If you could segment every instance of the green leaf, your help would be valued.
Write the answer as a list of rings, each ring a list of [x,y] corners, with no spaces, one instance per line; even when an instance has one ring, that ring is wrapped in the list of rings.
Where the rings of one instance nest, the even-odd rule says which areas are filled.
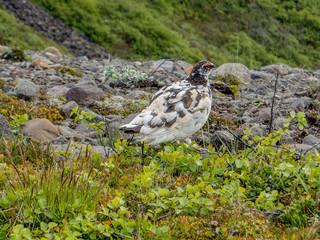
[[[212,193],[214,192],[212,191],[214,191],[212,186],[210,185],[209,185],[205,188],[207,192]]]
[[[241,168],[243,165],[243,161],[241,160],[235,160],[235,164],[237,168]]]
[[[40,224],[40,229],[45,232],[46,231],[48,230],[48,225],[46,223],[42,222]]]
[[[58,224],[54,222],[50,222],[48,225],[49,228],[51,229],[58,226]]]
[[[190,201],[186,198],[181,198],[180,197],[179,202],[182,206],[186,206],[189,202]]]
[[[47,203],[45,198],[40,198],[39,197],[38,202],[40,206],[41,209],[42,207],[42,209],[46,207],[47,205]]]
[[[295,118],[296,114],[294,110],[293,109],[290,113],[291,118]]]
[[[201,214],[206,215],[210,214],[209,213],[208,208],[206,207],[202,207],[200,210]]]

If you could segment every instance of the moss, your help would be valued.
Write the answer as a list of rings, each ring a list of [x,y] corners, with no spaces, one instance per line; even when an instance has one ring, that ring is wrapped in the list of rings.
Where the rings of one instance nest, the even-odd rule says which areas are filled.
[[[2,79],[0,79],[0,89],[4,89],[3,88],[6,82]]]
[[[211,112],[209,116],[209,123],[210,125],[214,124],[217,128],[217,129],[221,129],[223,125],[224,126],[231,127],[229,128],[235,129],[240,126],[240,122],[231,115],[226,115],[220,114],[216,112]]]
[[[219,81],[224,82],[228,84],[237,86],[241,84],[244,84],[244,81],[240,78],[232,74],[226,74],[225,76],[219,75],[217,75],[214,77],[215,81]]]
[[[214,78],[215,82],[211,85],[220,92],[224,94],[230,94],[234,96],[239,96],[238,92],[240,89],[239,85],[244,83],[242,79],[231,74],[227,74],[224,76],[220,75],[216,75]]]
[[[176,216],[172,219],[169,218],[160,220],[157,226],[169,226],[170,230],[171,238],[174,239],[199,239],[197,240],[211,239],[215,236],[214,229],[210,220],[206,217],[191,216],[185,215],[180,216]]]
[[[58,48],[62,54],[70,55],[66,49],[66,48],[58,45],[53,41],[44,37],[44,36],[38,33],[30,27],[26,26],[21,22],[17,20],[14,16],[10,14],[4,9],[0,9],[0,45],[10,46],[12,48],[18,48],[24,50],[36,50],[40,51],[50,46],[54,46]]]
[[[73,76],[75,76],[80,78],[84,75],[81,73],[80,73],[78,69],[69,68],[64,66],[58,68],[54,68],[61,73],[65,74],[69,74]]]
[[[29,119],[38,118],[45,118],[55,123],[62,121],[64,118],[60,113],[58,109],[50,107],[48,107],[47,101],[43,101],[39,104],[35,105],[31,102],[27,102],[21,99],[17,99],[16,97],[12,97],[8,96],[5,94],[0,93],[0,114],[3,114],[9,121],[14,119],[15,116],[19,115],[28,114]]]
[[[267,216],[253,209],[248,208],[244,208],[240,206],[235,206],[229,209],[226,209],[226,206],[217,208],[211,216],[216,223],[220,230],[220,236],[222,235],[229,238],[233,237],[240,238],[246,237],[246,239],[274,239],[275,236],[281,233],[282,230],[276,227],[272,222],[268,221]]]
[[[26,60],[26,58],[23,50],[16,48],[13,49],[9,52],[4,53],[1,57],[4,59],[9,60],[11,60],[17,62],[21,62]]]

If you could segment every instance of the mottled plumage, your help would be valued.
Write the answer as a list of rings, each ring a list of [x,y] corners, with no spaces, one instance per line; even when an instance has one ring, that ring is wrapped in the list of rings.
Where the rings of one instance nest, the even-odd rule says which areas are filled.
[[[163,142],[184,139],[190,136],[197,131],[204,125],[208,118],[211,108],[212,97],[208,81],[208,74],[216,66],[208,61],[199,61],[194,67],[191,73],[185,80],[165,86],[154,95],[147,108],[134,118],[131,122],[120,127],[120,129],[129,134],[137,134],[140,141],[144,141],[154,145]]]

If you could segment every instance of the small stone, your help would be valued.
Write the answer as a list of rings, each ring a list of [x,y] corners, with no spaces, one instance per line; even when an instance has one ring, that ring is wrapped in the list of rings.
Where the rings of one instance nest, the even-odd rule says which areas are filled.
[[[15,88],[8,92],[8,95],[11,96],[15,96],[19,98],[24,98],[22,99],[28,100],[40,96],[40,87],[32,82],[28,80],[20,79],[18,84],[15,87]]]
[[[310,98],[300,98],[296,100],[290,105],[289,109],[297,111],[301,111],[305,110],[305,108],[311,105],[312,101]]]
[[[288,74],[291,68],[287,65],[280,63],[276,64],[274,64],[262,67],[261,70],[266,72],[268,73],[277,74],[279,72],[280,75],[283,76]]]
[[[89,85],[84,85],[80,86],[74,87],[67,91],[66,96],[66,97],[68,101],[74,101],[80,105],[88,106],[92,104],[96,101],[102,100],[105,95],[105,92],[101,89],[97,87]]]
[[[319,139],[313,135],[310,135],[306,136],[303,140],[303,144],[311,145],[315,145],[320,143],[320,139]],[[318,149],[320,147],[319,145]]]
[[[36,59],[32,61],[30,65],[30,67],[36,67],[34,68],[38,67],[43,69],[47,69],[48,67],[48,63],[44,60],[40,59]]]
[[[43,51],[44,54],[51,56],[62,56],[62,55],[59,50],[55,47],[49,47],[44,50]]]
[[[219,75],[221,76],[225,76],[229,74],[233,75],[239,78],[245,82],[246,83],[250,83],[251,81],[251,76],[248,68],[244,65],[240,63],[226,63],[224,64],[223,64],[216,69],[211,72],[212,77],[213,76],[217,76]]]
[[[0,137],[5,136],[10,136],[12,135],[12,131],[10,125],[10,124],[4,115],[0,114]]]
[[[41,142],[45,142],[45,143],[49,142],[58,137],[59,137],[59,133],[56,126],[51,123],[52,122],[47,119],[33,119],[24,124],[22,128],[22,133],[28,137],[29,137],[34,140]]]
[[[67,103],[60,109],[61,114],[67,117],[70,117],[70,115],[73,109],[77,107],[78,105],[75,101],[71,101]]]
[[[215,131],[213,135],[210,140],[210,143],[218,150],[223,146],[225,146],[229,148],[230,150],[232,147],[234,142],[234,138],[232,134],[227,131]]]
[[[256,89],[255,94],[260,95],[264,95],[262,96],[267,95],[268,95],[268,92],[265,86],[260,86]]]

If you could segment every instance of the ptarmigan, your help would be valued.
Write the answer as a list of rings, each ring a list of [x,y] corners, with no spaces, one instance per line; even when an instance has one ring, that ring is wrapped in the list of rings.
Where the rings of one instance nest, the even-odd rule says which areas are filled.
[[[185,80],[165,86],[156,93],[151,100],[148,106],[128,124],[122,125],[119,129],[128,134],[138,134],[138,141],[144,141],[152,145],[174,140],[181,140],[190,136],[196,132],[204,125],[208,118],[211,108],[212,98],[208,80],[208,76],[211,70],[217,66],[208,61],[204,60],[197,63],[193,68],[190,74]]]

